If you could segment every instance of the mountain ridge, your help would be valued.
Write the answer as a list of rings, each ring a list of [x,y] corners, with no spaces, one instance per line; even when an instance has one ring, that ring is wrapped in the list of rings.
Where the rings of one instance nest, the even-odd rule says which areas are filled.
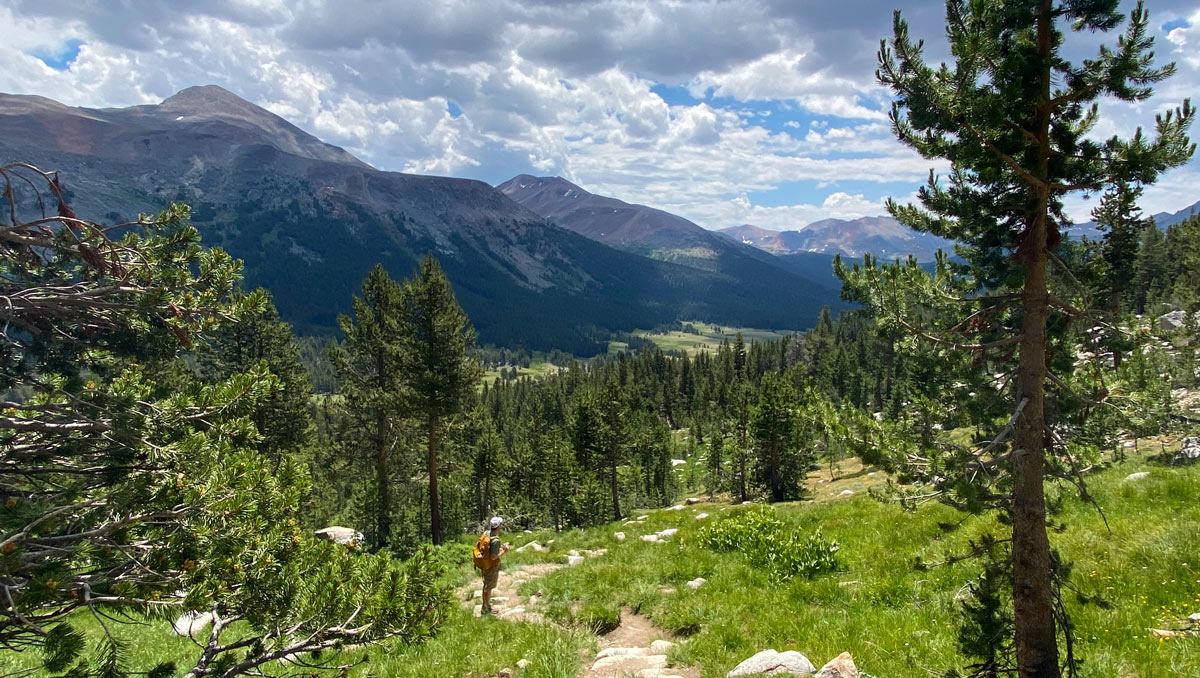
[[[760,283],[626,253],[566,230],[521,206],[482,181],[387,172],[371,167],[342,149],[323,142],[276,115],[219,88],[188,89],[160,104],[117,109],[74,108],[45,99],[0,94],[0,159],[27,161],[45,169],[59,170],[79,215],[112,223],[159,210],[172,200],[188,201],[207,244],[220,246],[245,262],[245,284],[271,289],[282,316],[305,333],[332,333],[338,312],[348,312],[351,298],[368,269],[378,260],[397,278],[410,275],[424,252],[435,251],[484,342],[541,349],[559,348],[584,355],[602,349],[605,330],[628,330],[689,318],[750,326],[801,329],[814,323],[821,304],[797,291],[777,295]]]

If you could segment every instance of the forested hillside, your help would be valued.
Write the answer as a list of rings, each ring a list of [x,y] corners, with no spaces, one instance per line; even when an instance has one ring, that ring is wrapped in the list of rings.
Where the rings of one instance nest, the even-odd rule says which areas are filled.
[[[0,155],[56,170],[79,216],[112,225],[164,209],[172,200],[187,202],[208,246],[220,247],[243,261],[246,284],[271,290],[281,315],[303,334],[327,337],[336,333],[336,316],[345,310],[357,283],[378,262],[397,278],[409,273],[427,252],[436,252],[463,306],[470,312],[485,344],[532,350],[564,350],[584,357],[605,351],[610,334],[690,318],[746,326],[811,327],[822,304],[838,304],[836,290],[743,256],[727,267],[705,270],[622,252],[552,224],[480,181],[380,171],[295,127],[282,118],[217,86],[187,88],[157,105],[102,110],[69,107],[42,97],[0,95]]]

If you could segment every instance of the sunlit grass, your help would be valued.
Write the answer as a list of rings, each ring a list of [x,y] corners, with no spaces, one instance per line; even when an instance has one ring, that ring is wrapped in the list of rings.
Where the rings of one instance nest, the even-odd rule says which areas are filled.
[[[860,494],[841,498],[834,483],[823,501],[778,505],[779,514],[798,531],[820,530],[840,544],[841,572],[775,584],[738,554],[718,555],[693,546],[699,527],[737,508],[705,503],[677,511],[649,511],[644,522],[561,532],[507,533],[505,539],[518,546],[535,539],[550,546],[549,553],[508,553],[505,568],[538,562],[563,562],[567,550],[608,548],[608,554],[523,585],[526,596],[540,589],[551,626],[472,618],[466,608],[455,611],[437,638],[419,647],[384,646],[368,650],[369,662],[354,668],[354,675],[419,676],[487,676],[524,658],[532,662],[524,676],[552,678],[572,677],[582,664],[580,652],[594,643],[584,626],[587,617],[631,607],[683,641],[669,656],[679,664],[700,666],[704,678],[718,678],[747,656],[766,648],[800,650],[818,665],[844,651],[851,651],[861,669],[877,676],[920,676],[966,663],[956,648],[957,595],[980,567],[971,561],[920,572],[911,567],[915,557],[931,563],[965,550],[967,541],[989,531],[1001,534],[1004,528],[990,518],[969,518],[934,503],[910,513]],[[1055,519],[1067,527],[1051,536],[1054,546],[1073,566],[1073,584],[1081,593],[1104,598],[1108,606],[1084,605],[1073,595],[1068,598],[1084,678],[1152,678],[1200,675],[1200,638],[1155,639],[1148,629],[1172,627],[1200,607],[1200,467],[1166,467],[1136,457],[1089,479],[1090,490],[1106,514],[1110,533],[1094,506],[1069,497]],[[175,637],[162,621],[152,626],[115,626],[133,652],[129,668],[142,671],[164,660],[175,660],[182,672],[197,649],[186,639]],[[35,664],[36,656],[0,652],[0,674]],[[666,544],[646,544],[639,536],[669,527],[681,530]],[[476,576],[465,562],[450,580],[461,586]],[[92,635],[100,632],[97,623],[81,615],[80,624]],[[686,582],[701,576],[709,581],[699,590],[687,589]],[[1126,482],[1128,473],[1150,470],[1148,478]],[[627,535],[621,544],[612,536],[618,529]],[[960,524],[947,532],[938,523]]]

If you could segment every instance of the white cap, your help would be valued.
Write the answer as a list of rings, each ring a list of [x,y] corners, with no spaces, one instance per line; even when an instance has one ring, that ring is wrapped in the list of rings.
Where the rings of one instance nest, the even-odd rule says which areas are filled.
[[[489,524],[489,528],[493,530],[497,529],[501,525],[503,521],[501,517],[495,516],[490,519]]]

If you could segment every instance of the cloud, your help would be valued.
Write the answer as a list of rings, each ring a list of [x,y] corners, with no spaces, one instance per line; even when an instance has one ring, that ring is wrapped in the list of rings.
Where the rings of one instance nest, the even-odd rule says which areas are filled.
[[[923,181],[931,164],[895,141],[884,119],[889,95],[874,82],[875,50],[891,29],[892,2],[797,3],[792,0],[676,0],[650,3],[625,0],[413,0],[403,3],[368,0],[207,0],[183,4],[160,0],[78,3],[15,0],[0,8],[0,91],[39,94],[73,105],[104,107],[156,102],[187,86],[211,83],[223,86],[384,169],[465,176],[497,183],[519,172],[562,175],[597,192],[672,210],[714,229],[752,219],[773,227],[791,227],[819,218],[880,213],[883,194],[908,193]],[[1177,61],[1180,72],[1145,103],[1104,103],[1098,135],[1127,134],[1197,90],[1200,11],[1195,0],[1160,0],[1154,19],[1159,38],[1158,52]],[[1185,167],[1146,192],[1147,209],[1174,211],[1196,200],[1197,171]],[[926,37],[928,58],[945,58],[941,6],[907,0],[903,12],[915,37]],[[74,44],[80,51],[58,71],[38,57],[67,54]],[[1086,218],[1089,204],[1073,199],[1070,213]],[[658,85],[687,96],[660,95]],[[744,196],[771,197],[767,206]]]

